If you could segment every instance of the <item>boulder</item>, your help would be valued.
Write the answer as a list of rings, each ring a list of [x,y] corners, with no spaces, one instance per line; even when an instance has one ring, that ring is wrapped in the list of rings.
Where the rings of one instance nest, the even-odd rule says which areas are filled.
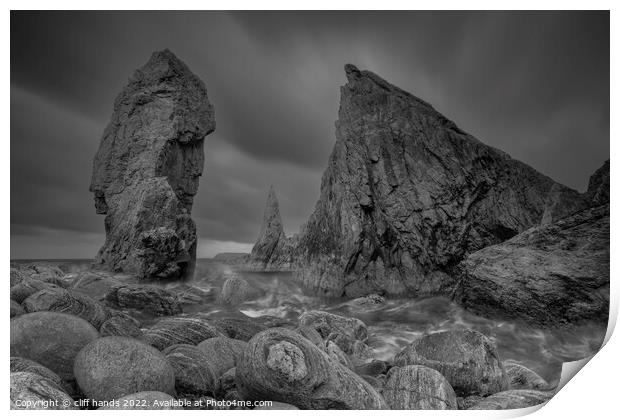
[[[508,389],[508,379],[494,344],[485,336],[478,332],[470,330],[455,330],[424,335],[410,344],[394,357],[395,366],[420,365],[436,370],[446,378],[458,396],[464,397],[472,394],[485,396]]]
[[[503,243],[491,246],[471,254],[457,267],[459,282],[454,294],[454,299],[470,311],[487,317],[517,319],[525,321],[531,326],[550,328],[567,326],[594,321],[601,324],[607,324],[609,309],[610,238],[610,221],[609,204],[584,210],[551,224],[534,227]]]
[[[102,406],[100,409],[105,410],[113,409],[114,410],[183,410],[183,408],[174,397],[165,393],[157,391],[145,391],[126,395],[114,400],[112,404]]]
[[[24,308],[20,304],[15,301],[11,299],[10,304],[10,318],[17,317],[15,316],[23,315],[25,312]]]
[[[249,297],[251,293],[251,288],[247,281],[235,274],[230,274],[223,284],[220,296],[220,302],[225,305],[236,306],[246,301]]]
[[[292,404],[302,409],[387,409],[387,405],[378,392],[354,373],[331,358],[312,343],[293,331],[281,328],[272,328],[259,333],[250,340],[236,371],[236,379],[239,391],[244,398],[251,400],[271,400]]]
[[[105,300],[109,304],[122,309],[134,309],[146,312],[153,315],[160,316],[175,315],[182,312],[181,306],[175,294],[157,286],[139,284],[127,285],[114,286],[106,296]]]
[[[99,401],[107,401],[142,391],[159,391],[175,395],[175,375],[174,370],[164,355],[156,349],[131,337],[114,337],[104,337],[91,342],[82,349],[75,359],[74,372],[77,383],[82,392],[89,398]]]
[[[286,238],[280,214],[278,201],[274,187],[270,186],[259,236],[253,247],[250,255],[246,259],[244,268],[253,270],[266,271],[290,271],[293,267],[295,243],[295,238]]]
[[[22,302],[26,312],[34,312],[45,311],[66,313],[77,316],[91,323],[95,328],[99,329],[104,321],[107,319],[109,314],[107,308],[100,303],[87,296],[75,291],[58,288],[52,289],[43,289],[31,295]]]
[[[89,271],[78,274],[71,285],[71,289],[84,294],[98,301],[104,300],[107,294],[111,291],[113,287],[122,285],[122,282],[109,274],[104,272],[92,271]]]
[[[321,336],[318,331],[311,327],[303,325],[298,326],[294,331],[298,333],[321,349],[325,351],[325,341]]]
[[[212,371],[218,379],[227,371],[237,366],[241,359],[242,355],[248,344],[244,341],[232,339],[225,337],[213,337],[200,342],[197,347],[206,357],[209,361]]]
[[[391,409],[424,410],[434,410],[457,409],[457,404],[456,395],[450,383],[436,370],[422,366],[410,366],[394,367],[388,372],[382,395]]]
[[[342,350],[339,346],[332,341],[327,341],[325,345],[325,350],[329,357],[338,362],[349,369],[353,370],[353,364],[347,356]]]
[[[365,296],[354,299],[347,303],[347,305],[351,310],[356,311],[365,312],[378,310],[384,306],[386,299],[384,296],[377,294],[371,294],[366,296]]]
[[[167,318],[161,320],[144,332],[145,341],[157,349],[162,350],[175,344],[189,344],[196,345],[209,338],[220,336],[220,334],[217,330],[209,321],[197,318],[181,317]]]
[[[215,318],[208,321],[222,334],[230,338],[244,341],[248,341],[259,332],[265,330],[266,327],[250,319],[240,318]]]
[[[525,408],[543,404],[553,397],[554,393],[534,390],[528,390],[523,389],[519,390],[511,390],[500,392],[485,398],[476,404],[468,408],[470,410],[500,410]]]
[[[608,159],[590,178],[588,188],[586,194],[592,206],[598,206],[610,203],[610,162]]]
[[[37,362],[51,370],[65,380],[73,379],[73,366],[74,360],[79,351],[86,345],[99,337],[97,330],[88,322],[81,318],[72,315],[56,312],[36,312],[23,315],[11,320],[10,331],[10,354],[14,357],[20,357]]]
[[[176,344],[167,348],[162,352],[169,362],[174,370],[175,376],[175,388],[179,397],[187,397],[214,396],[219,386],[219,377],[213,372],[211,361],[199,348],[193,345],[183,344]]]
[[[10,298],[20,304],[28,297],[33,294],[41,290],[47,290],[58,289],[63,290],[60,286],[37,279],[28,278],[11,287],[10,292]]]
[[[11,409],[38,409],[61,410],[71,410],[76,409],[75,401],[61,389],[58,385],[46,378],[38,374],[31,372],[15,372],[10,374],[10,405]]]
[[[347,84],[342,87],[334,148],[323,176],[319,199],[312,214],[300,233],[296,252],[296,276],[308,290],[321,295],[357,297],[373,293],[420,296],[451,293],[455,281],[446,274],[469,253],[502,242],[544,220],[552,222],[584,207],[586,200],[578,192],[561,185],[503,152],[484,144],[434,109],[431,105],[368,71],[362,71],[349,64],[345,68]]]
[[[334,337],[340,335],[349,337],[355,340],[365,340],[369,337],[366,325],[358,319],[341,316],[322,311],[312,310],[303,313],[299,319],[300,326],[306,326],[314,328],[320,334],[322,338],[326,339],[331,336]]]
[[[10,270],[10,286],[11,288],[18,284],[29,277],[24,271],[16,267],[11,267]]]
[[[524,389],[545,390],[549,390],[551,387],[546,380],[541,377],[535,372],[528,368],[522,365],[512,361],[504,361],[503,364],[508,377],[511,389]]]
[[[215,130],[214,110],[209,101],[204,83],[180,60],[168,50],[154,52],[145,66],[135,71],[128,84],[116,98],[111,119],[103,134],[94,162],[90,190],[94,196],[96,213],[105,215],[106,240],[95,259],[94,266],[113,272],[132,273],[143,279],[175,279],[192,277],[195,265],[197,241],[195,224],[191,217],[193,198],[197,191],[204,164],[203,146],[205,136]]]
[[[54,384],[58,388],[63,391],[62,379],[55,373],[46,367],[38,363],[31,360],[20,357],[10,357],[10,373],[19,372],[24,372],[33,373],[41,376]]]
[[[116,312],[109,317],[105,322],[103,322],[99,330],[101,337],[110,336],[117,336],[132,337],[138,339],[143,339],[144,335],[143,331],[139,327],[140,325],[138,321],[134,318],[121,312]]]

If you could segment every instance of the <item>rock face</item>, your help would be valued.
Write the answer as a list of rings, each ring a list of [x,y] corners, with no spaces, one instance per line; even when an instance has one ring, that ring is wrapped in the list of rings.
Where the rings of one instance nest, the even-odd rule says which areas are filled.
[[[132,338],[124,337],[104,337],[90,343],[81,350],[75,359],[74,370],[76,380],[83,393],[89,398],[100,401],[107,401],[137,392],[146,391],[159,391],[175,395],[175,376],[173,368],[165,357],[156,349]]]
[[[590,178],[587,193],[587,195],[593,206],[607,204],[610,202],[610,162],[608,159]]]
[[[75,357],[85,345],[99,337],[97,330],[89,323],[81,318],[67,314],[55,312],[35,312],[11,319],[10,330],[10,354],[14,357],[20,357],[34,361],[48,368],[65,380],[73,380],[73,365]]]
[[[395,367],[390,370],[387,377],[383,392],[384,397],[391,409],[407,409],[411,410],[420,409],[425,410],[448,409],[457,409],[457,405],[456,394],[446,379],[438,371],[422,366],[407,366],[403,367]]]
[[[546,327],[557,327],[591,320],[603,323],[607,321],[609,308],[610,238],[610,223],[609,204],[587,209],[549,225],[534,227],[503,243],[485,248],[468,256],[458,267],[460,281],[454,295],[455,300],[471,311],[490,317],[499,317],[524,320],[531,325]]]
[[[271,400],[291,404],[303,409],[388,409],[385,401],[369,384],[297,333],[283,328],[274,328],[259,333],[251,339],[236,370],[236,380],[240,393],[244,398],[256,400]]]
[[[300,235],[297,249],[300,266],[296,273],[308,289],[323,295],[356,297],[378,292],[419,296],[450,291],[453,285],[447,273],[469,253],[506,240],[538,223],[551,222],[582,207],[585,199],[575,191],[560,185],[530,167],[483,143],[463,131],[427,103],[392,85],[370,72],[348,65],[344,67],[349,82],[341,89],[339,118],[336,124],[336,143],[322,180],[320,197],[312,214]]]
[[[247,260],[247,266],[251,269],[269,271],[282,271],[291,270],[293,263],[293,258],[295,246],[295,239],[286,237],[283,226],[280,213],[278,200],[273,186],[271,186],[269,191],[259,236]]]
[[[480,395],[485,396],[508,389],[508,379],[495,347],[491,341],[481,333],[470,330],[458,330],[435,333],[424,336],[412,343],[395,356],[394,364],[398,366],[421,365],[434,369],[441,373],[451,385],[458,396]]]
[[[192,275],[195,264],[196,240],[195,224],[190,217],[193,201],[204,164],[203,145],[204,137],[215,130],[214,110],[208,99],[204,83],[188,69],[186,65],[169,51],[165,50],[153,54],[148,62],[134,73],[128,84],[116,98],[112,118],[104,132],[99,149],[95,157],[90,191],[94,194],[96,212],[105,215],[106,241],[96,257],[95,266],[112,271],[134,273],[143,278],[184,278]]]

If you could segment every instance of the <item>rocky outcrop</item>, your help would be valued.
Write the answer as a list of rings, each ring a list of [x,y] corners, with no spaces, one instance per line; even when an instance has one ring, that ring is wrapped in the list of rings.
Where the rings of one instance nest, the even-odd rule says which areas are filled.
[[[279,208],[279,204],[274,187],[270,186],[259,236],[249,256],[244,259],[242,264],[244,269],[263,271],[290,271],[293,267],[296,242],[296,237],[287,237],[284,231]]]
[[[300,234],[298,249],[300,267],[296,274],[308,289],[323,295],[356,297],[378,292],[418,296],[452,291],[453,283],[447,273],[469,253],[506,240],[536,224],[552,222],[582,207],[585,200],[579,193],[561,185],[502,152],[484,144],[462,130],[424,101],[394,86],[372,73],[348,64],[345,68],[348,82],[341,90],[339,118],[336,124],[336,143],[322,180],[320,197],[313,213]]]
[[[593,206],[608,204],[610,201],[610,162],[608,159],[590,178],[587,193],[586,193],[590,201]]]
[[[455,330],[429,334],[422,337],[412,343],[395,356],[394,364],[398,366],[419,365],[425,366],[438,371],[446,378],[458,396],[463,397],[474,395],[485,396],[508,389],[508,379],[494,344],[485,336],[477,331],[469,330]]]
[[[587,209],[549,225],[534,227],[503,243],[485,248],[468,256],[458,267],[459,283],[454,295],[455,300],[469,310],[487,317],[497,317],[523,320],[532,326],[551,327],[567,326],[586,321],[607,322],[609,308],[610,242],[610,221],[609,204]]]
[[[186,65],[169,51],[165,50],[153,54],[148,62],[134,73],[128,84],[115,100],[113,115],[103,134],[98,152],[95,157],[90,191],[94,194],[96,212],[105,215],[106,241],[96,257],[95,266],[112,271],[134,273],[143,278],[185,278],[193,274],[197,241],[195,225],[191,217],[193,200],[203,168],[203,141],[206,135],[215,130],[214,110],[208,99],[204,83],[188,69]]]

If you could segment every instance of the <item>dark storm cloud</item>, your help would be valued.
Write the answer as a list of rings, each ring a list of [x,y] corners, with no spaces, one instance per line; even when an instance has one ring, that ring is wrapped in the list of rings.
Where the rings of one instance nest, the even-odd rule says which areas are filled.
[[[92,256],[102,239],[103,218],[95,214],[88,189],[92,160],[102,132],[110,116],[115,95],[121,90],[133,70],[145,63],[152,51],[170,47],[205,82],[216,109],[217,131],[207,138],[205,172],[194,208],[203,256],[227,249],[245,249],[256,239],[269,184],[276,185],[287,232],[294,233],[309,215],[318,196],[321,175],[333,145],[340,87],[345,81],[343,65],[350,61],[425,99],[460,126],[488,144],[501,149],[559,181],[583,191],[589,175],[609,156],[609,13],[557,12],[237,12],[13,12],[11,18],[11,192],[12,256]]]

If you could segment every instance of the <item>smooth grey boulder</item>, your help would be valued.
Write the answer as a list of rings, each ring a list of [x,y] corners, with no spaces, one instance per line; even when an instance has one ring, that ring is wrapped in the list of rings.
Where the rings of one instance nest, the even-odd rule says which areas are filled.
[[[236,370],[236,379],[239,391],[244,398],[252,400],[271,400],[291,404],[303,409],[388,409],[387,405],[379,393],[353,372],[331,358],[312,343],[297,333],[283,328],[274,328],[263,331],[251,339]]]
[[[470,410],[496,410],[515,409],[531,407],[545,403],[553,397],[554,393],[542,391],[520,389],[522,390],[511,390],[505,391],[486,397],[476,404],[468,408]]]
[[[23,301],[23,306],[27,312],[34,312],[45,311],[66,313],[77,316],[91,323],[95,328],[99,329],[104,321],[108,318],[109,314],[108,309],[100,303],[91,298],[76,291],[59,288],[41,290],[31,295]]]
[[[170,363],[174,370],[175,376],[175,388],[179,397],[187,397],[214,396],[220,386],[218,377],[212,367],[212,359],[208,358],[199,348],[193,345],[185,344],[176,344],[163,350],[164,355]]]
[[[345,67],[347,83],[342,87],[335,145],[322,179],[320,196],[313,213],[300,233],[296,250],[297,262],[296,275],[308,290],[321,295],[357,297],[373,293],[420,296],[450,293],[455,280],[447,274],[451,268],[470,253],[501,242],[543,221],[553,222],[584,207],[587,200],[577,192],[556,182],[503,152],[484,144],[434,109],[430,104],[372,74],[347,63]]]
[[[201,342],[196,346],[207,358],[214,374],[218,379],[227,371],[237,366],[242,357],[244,351],[247,347],[248,343],[244,341],[223,337],[212,337]]]
[[[551,387],[549,383],[532,370],[524,366],[513,361],[504,361],[503,363],[507,376],[508,376],[511,389],[524,389],[545,390],[549,390]]]
[[[395,366],[420,365],[437,370],[446,378],[458,396],[462,397],[474,394],[484,396],[507,390],[509,385],[507,376],[494,344],[485,336],[478,332],[467,329],[463,330],[447,331],[425,335],[411,343],[394,357]]]
[[[236,306],[248,300],[252,292],[249,284],[246,280],[233,273],[226,279],[222,287],[219,300],[223,304],[232,306]]]
[[[11,409],[34,409],[39,410],[43,409],[54,410],[69,410],[78,409],[75,405],[75,401],[67,394],[55,383],[40,375],[32,372],[15,372],[10,374],[10,405]]]
[[[12,318],[23,314],[26,313],[22,305],[11,299],[10,302],[10,318]]]
[[[391,409],[408,410],[434,410],[457,409],[456,395],[451,385],[438,371],[424,366],[410,365],[402,367],[394,367],[388,372],[382,395]]]
[[[491,246],[471,254],[457,267],[459,284],[454,293],[454,299],[468,310],[487,317],[520,319],[532,326],[545,327],[568,327],[579,323],[594,322],[606,325],[609,313],[610,237],[610,219],[609,204],[589,208],[551,224],[534,227],[500,244]]]
[[[142,284],[126,284],[112,287],[106,296],[105,299],[108,304],[121,309],[133,309],[146,312],[158,316],[176,315],[182,312],[181,306],[175,294],[160,287]]]
[[[174,369],[164,355],[155,348],[133,338],[113,336],[97,339],[84,347],[75,358],[74,367],[75,378],[80,389],[87,397],[99,401],[107,401],[130,394],[143,391],[159,391],[175,395],[175,376]]]
[[[166,279],[189,278],[194,272],[197,242],[195,224],[191,217],[193,198],[198,190],[199,179],[203,171],[204,159],[203,146],[205,136],[215,130],[214,108],[209,101],[204,83],[180,60],[169,49],[153,53],[148,62],[135,72],[115,101],[112,117],[103,134],[94,162],[90,190],[94,195],[96,213],[105,215],[106,240],[95,259],[95,266],[113,272],[132,273],[143,279]]]
[[[20,304],[28,297],[33,294],[41,290],[64,290],[61,287],[54,284],[37,279],[30,278],[26,278],[14,286],[10,290],[10,298]]]
[[[37,362],[27,359],[20,357],[10,357],[10,373],[19,372],[25,372],[34,373],[41,376],[55,384],[59,389],[63,390],[62,378],[55,373],[51,370]]]
[[[216,337],[221,335],[215,327],[207,320],[197,318],[181,317],[167,318],[161,320],[144,332],[145,341],[157,349],[162,350],[175,344],[189,344],[196,345],[209,338]]]
[[[73,371],[74,360],[79,351],[86,345],[99,337],[97,330],[88,322],[81,318],[72,315],[56,312],[36,312],[23,315],[11,320],[10,329],[10,354],[14,357],[20,357],[34,361],[48,368],[65,380],[70,380],[74,378]]]
[[[106,410],[183,410],[183,408],[174,397],[165,393],[157,391],[144,391],[126,395],[114,400],[112,404],[103,406],[99,409]]]

